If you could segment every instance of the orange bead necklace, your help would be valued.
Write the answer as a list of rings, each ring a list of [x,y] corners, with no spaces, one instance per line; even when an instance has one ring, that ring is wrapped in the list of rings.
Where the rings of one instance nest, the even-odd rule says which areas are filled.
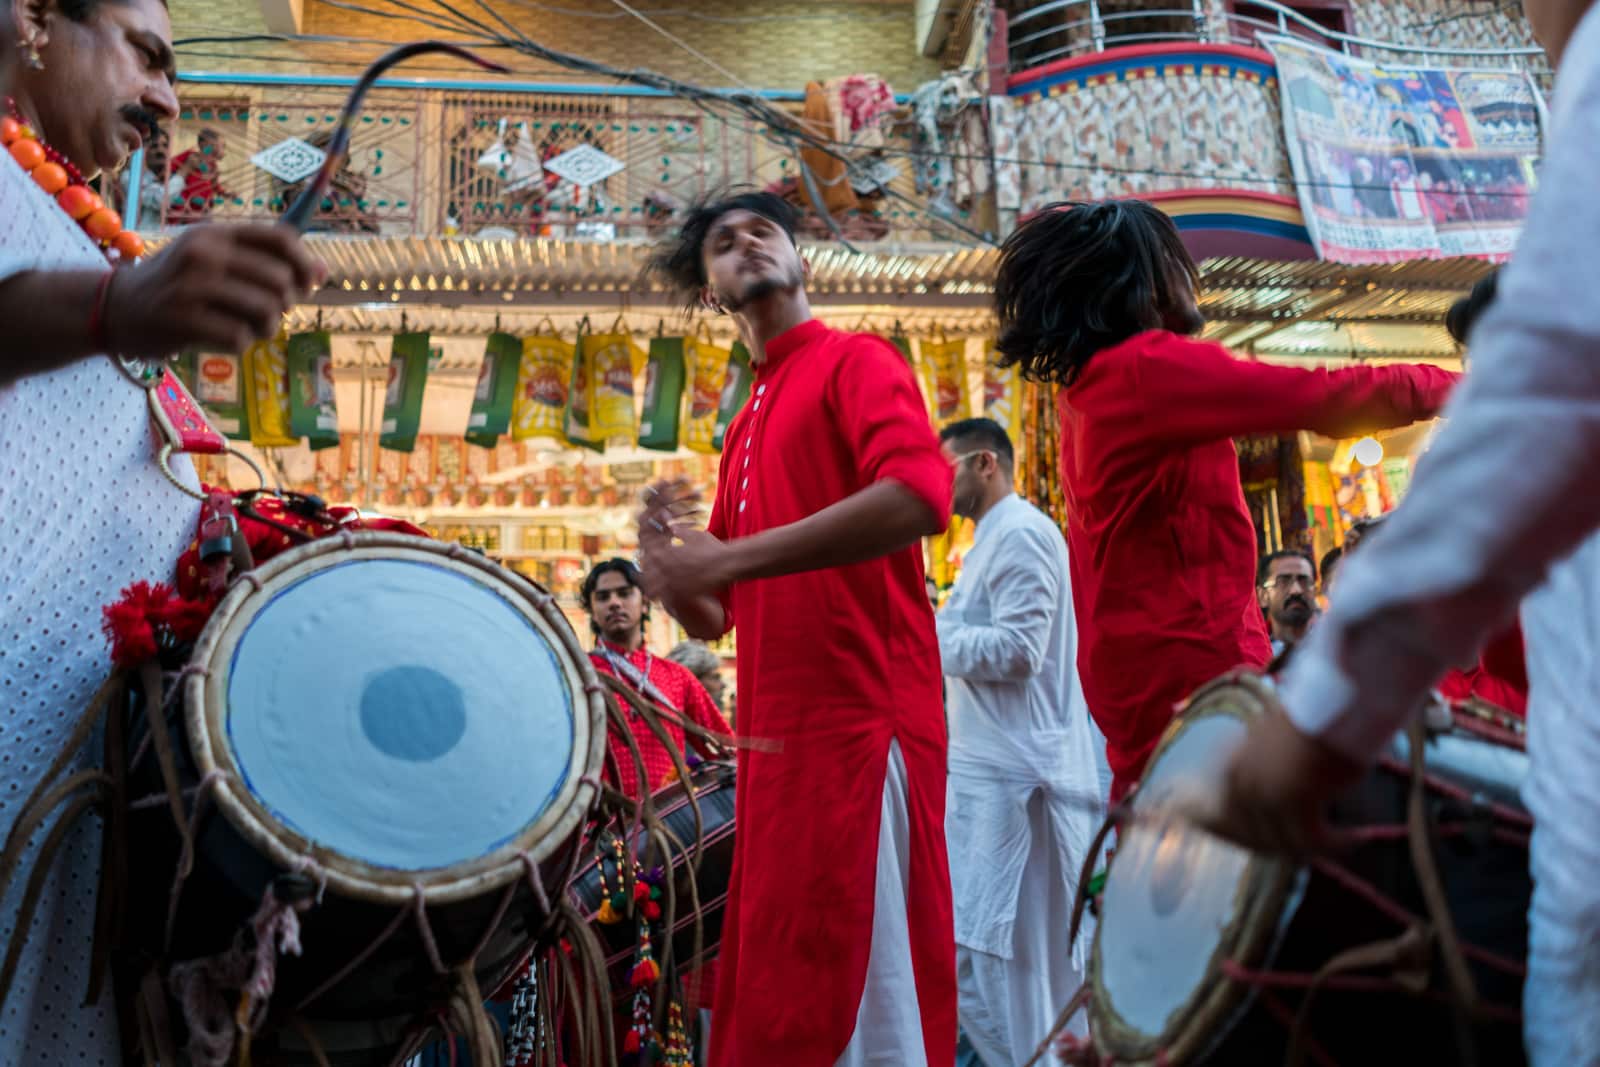
[[[24,122],[13,100],[6,98],[7,114],[0,117],[0,143],[45,192],[53,197],[57,203],[113,261],[135,261],[145,253],[144,241],[136,231],[124,229],[120,215],[112,209],[91,189],[79,170],[58,151],[41,140],[33,129]]]

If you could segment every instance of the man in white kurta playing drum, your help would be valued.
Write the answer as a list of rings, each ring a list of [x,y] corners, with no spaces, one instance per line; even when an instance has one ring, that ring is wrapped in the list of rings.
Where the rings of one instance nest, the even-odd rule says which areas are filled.
[[[1026,1063],[1083,980],[1088,935],[1069,947],[1067,938],[1079,874],[1109,788],[1109,770],[1102,776],[1104,742],[1089,715],[1076,668],[1077,641],[1065,540],[1049,518],[1013,491],[1014,450],[1006,431],[992,419],[980,418],[953,423],[941,433],[942,446],[954,469],[953,511],[978,523],[973,546],[937,622],[941,658],[947,678],[950,740],[946,832],[951,864],[957,949],[958,1013],[968,1039],[986,1067],[1018,1067]]]
[[[22,0],[0,8],[0,77],[11,71],[1,123],[12,142],[0,156],[0,381],[0,808],[0,830],[10,834],[20,807],[111,670],[100,610],[133,581],[165,578],[196,531],[198,502],[183,494],[157,467],[157,438],[136,365],[113,356],[161,358],[188,346],[235,350],[275,332],[283,312],[311,288],[319,271],[294,234],[281,226],[196,227],[156,256],[112,270],[105,233],[125,251],[138,243],[114,233],[115,215],[74,218],[88,178],[119,167],[153,125],[176,117],[170,21],[162,0]],[[32,864],[31,851],[0,903],[0,942],[19,957],[9,990],[0,990],[0,1063],[114,1066],[122,1062],[112,997],[86,1008],[99,864],[99,825],[84,821],[69,835],[27,930],[17,930],[18,909]],[[193,468],[180,455],[172,464],[175,477],[195,487]]]

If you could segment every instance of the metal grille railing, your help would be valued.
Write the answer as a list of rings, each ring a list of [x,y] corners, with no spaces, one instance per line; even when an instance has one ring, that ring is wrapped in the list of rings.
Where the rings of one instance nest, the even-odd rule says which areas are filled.
[[[1542,50],[1535,46],[1472,48],[1420,42],[1385,41],[1331,29],[1277,0],[1251,0],[1248,14],[1219,10],[1206,0],[1194,0],[1190,3],[1148,3],[1126,0],[1043,0],[1039,3],[1014,5],[1008,24],[1009,61],[1013,72],[1058,60],[1118,47],[1167,42],[1227,43],[1254,46],[1262,34],[1296,35],[1323,46],[1377,60],[1418,65],[1493,65],[1530,70],[1547,90],[1554,77]]]
[[[472,235],[574,237],[600,240],[651,234],[670,222],[676,210],[707,192],[738,186],[768,187],[795,197],[800,171],[793,149],[752,124],[706,113],[679,99],[575,90],[569,93],[507,92],[486,90],[378,87],[369,94],[346,164],[313,221],[312,232],[398,236]],[[138,170],[138,210],[127,202],[128,176],[120,182],[121,210],[144,230],[170,229],[205,219],[274,219],[302,188],[303,179],[270,160],[326,145],[346,94],[344,86],[242,77],[240,84],[180,84],[181,114],[162,145],[151,146]],[[893,129],[869,164],[896,197],[867,193],[858,208],[838,218],[848,240],[948,241],[954,234],[926,206],[928,194],[917,188],[913,130],[908,119]],[[581,186],[549,169],[556,157],[585,145],[620,163],[617,171]],[[814,214],[803,223],[807,236],[826,241],[832,234]]]

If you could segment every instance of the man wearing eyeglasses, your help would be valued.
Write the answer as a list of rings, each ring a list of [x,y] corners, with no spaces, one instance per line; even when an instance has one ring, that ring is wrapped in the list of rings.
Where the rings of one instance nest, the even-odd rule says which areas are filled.
[[[953,470],[953,512],[977,521],[976,537],[936,624],[948,688],[949,753],[946,836],[950,857],[957,951],[958,1014],[967,1039],[987,1067],[1016,1067],[1026,1061],[1083,979],[1087,936],[1068,944],[1068,924],[1078,879],[1110,782],[1103,741],[1089,714],[1076,668],[1077,640],[1066,544],[1054,522],[1013,491],[1013,444],[999,423],[981,418],[957,422],[943,430],[940,441]]]
[[[1316,616],[1316,569],[1310,557],[1300,551],[1282,550],[1262,556],[1257,573],[1257,599],[1269,625],[1272,653],[1275,658],[1302,640]]]

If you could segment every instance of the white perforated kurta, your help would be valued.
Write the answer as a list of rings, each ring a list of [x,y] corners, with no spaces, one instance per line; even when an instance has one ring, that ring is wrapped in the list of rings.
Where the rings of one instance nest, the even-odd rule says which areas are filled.
[[[95,357],[0,389],[0,734],[0,831],[10,832],[19,807],[46,769],[109,668],[108,649],[100,629],[102,607],[135,580],[169,580],[177,558],[193,535],[199,505],[165,480],[155,464],[156,443],[144,396],[107,358]],[[88,819],[66,841],[36,914],[10,995],[0,1012],[0,1065],[118,1065],[115,1013],[108,993],[96,1007],[82,1007],[88,976],[98,877],[99,823]],[[0,281],[26,269],[94,269],[106,263],[85,235],[9,158],[0,153]],[[12,942],[22,886],[19,882],[0,904],[0,945]],[[180,476],[193,480],[192,466],[180,459],[173,466]],[[91,741],[84,763],[99,756],[99,741]]]

